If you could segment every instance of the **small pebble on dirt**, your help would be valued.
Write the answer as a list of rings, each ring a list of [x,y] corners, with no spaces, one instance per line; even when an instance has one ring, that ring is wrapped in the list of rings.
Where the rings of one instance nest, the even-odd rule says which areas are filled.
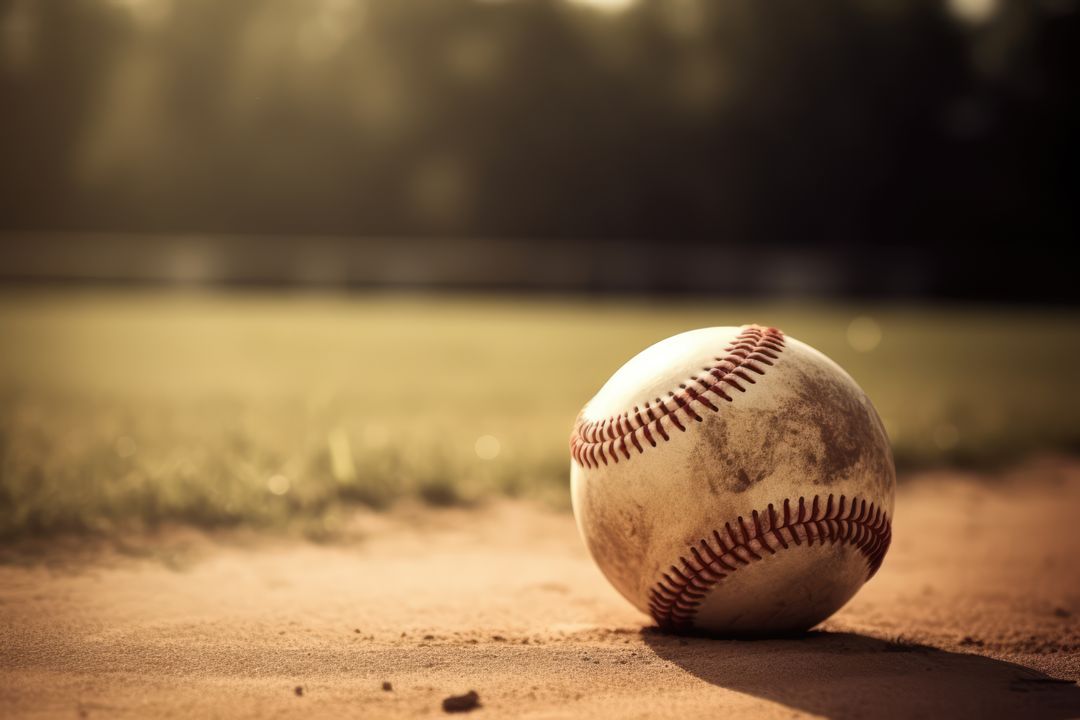
[[[478,692],[471,690],[465,694],[457,696],[449,696],[442,701],[442,708],[446,713],[468,712],[480,706]]]
[[[500,642],[507,640],[504,636],[500,635],[492,635],[492,640]]]
[[[1054,616],[1061,618],[1067,618],[1071,616],[1071,612],[1066,609],[1061,607],[1054,608]]]
[[[303,687],[298,685],[294,688],[294,692],[296,696],[303,696],[304,692],[304,691]]]
[[[985,641],[978,639],[971,636],[964,636],[960,642],[960,645],[965,646],[983,646]]]
[[[390,693],[393,689],[392,683],[389,681],[382,681],[382,690]]]
[[[427,634],[423,636],[424,641],[425,640],[434,640],[435,636],[431,634]]]

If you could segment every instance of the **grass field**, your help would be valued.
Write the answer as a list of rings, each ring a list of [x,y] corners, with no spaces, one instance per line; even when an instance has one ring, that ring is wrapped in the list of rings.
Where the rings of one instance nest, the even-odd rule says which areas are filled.
[[[1038,450],[1072,450],[1080,439],[1080,412],[1074,407],[1080,385],[1074,359],[1080,352],[1080,317],[1069,311],[834,305],[702,301],[600,301],[444,296],[318,296],[277,293],[197,294],[141,290],[9,290],[0,295],[0,530],[7,537],[148,527],[171,522],[292,528],[317,536],[337,533],[355,503],[382,508],[403,497],[436,504],[472,503],[494,495],[525,495],[558,505],[567,505],[567,436],[578,409],[622,362],[652,342],[693,327],[753,322],[773,324],[822,350],[848,369],[873,398],[891,434],[900,468],[939,463],[1000,464]]]

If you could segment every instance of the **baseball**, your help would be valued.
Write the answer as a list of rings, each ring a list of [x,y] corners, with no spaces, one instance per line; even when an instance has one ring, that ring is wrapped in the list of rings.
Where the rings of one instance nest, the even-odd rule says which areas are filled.
[[[701,329],[680,334],[648,347],[618,370],[580,412],[570,439],[572,500],[578,528],[592,556],[616,590],[665,629],[724,635],[766,635],[809,629],[842,607],[879,568],[889,545],[896,475],[888,438],[871,401],[845,371],[823,354],[774,328],[750,325]]]

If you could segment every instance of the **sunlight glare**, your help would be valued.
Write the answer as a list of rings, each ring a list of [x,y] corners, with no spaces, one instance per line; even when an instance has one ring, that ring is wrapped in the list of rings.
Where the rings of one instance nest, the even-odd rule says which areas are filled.
[[[569,2],[576,5],[587,7],[605,12],[616,13],[626,11],[636,4],[637,0],[566,0]]]
[[[971,24],[980,24],[992,18],[998,11],[998,0],[947,0],[947,7],[949,11],[957,20]]]

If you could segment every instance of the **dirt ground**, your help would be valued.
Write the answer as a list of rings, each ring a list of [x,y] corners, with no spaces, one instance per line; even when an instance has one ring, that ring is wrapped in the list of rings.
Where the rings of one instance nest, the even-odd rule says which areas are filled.
[[[1080,531],[1080,461],[1042,460],[997,477],[935,471],[907,479],[898,493],[893,546],[880,573],[838,614],[806,637],[760,641],[726,641],[664,636],[611,589],[587,556],[570,516],[506,501],[475,510],[399,510],[356,517],[354,540],[325,544],[176,529],[156,538],[96,547],[66,543],[7,548],[0,569],[0,715],[6,718],[137,717],[441,717],[443,698],[475,689],[480,703],[474,717],[678,717],[738,712],[744,717],[1080,717]]]

